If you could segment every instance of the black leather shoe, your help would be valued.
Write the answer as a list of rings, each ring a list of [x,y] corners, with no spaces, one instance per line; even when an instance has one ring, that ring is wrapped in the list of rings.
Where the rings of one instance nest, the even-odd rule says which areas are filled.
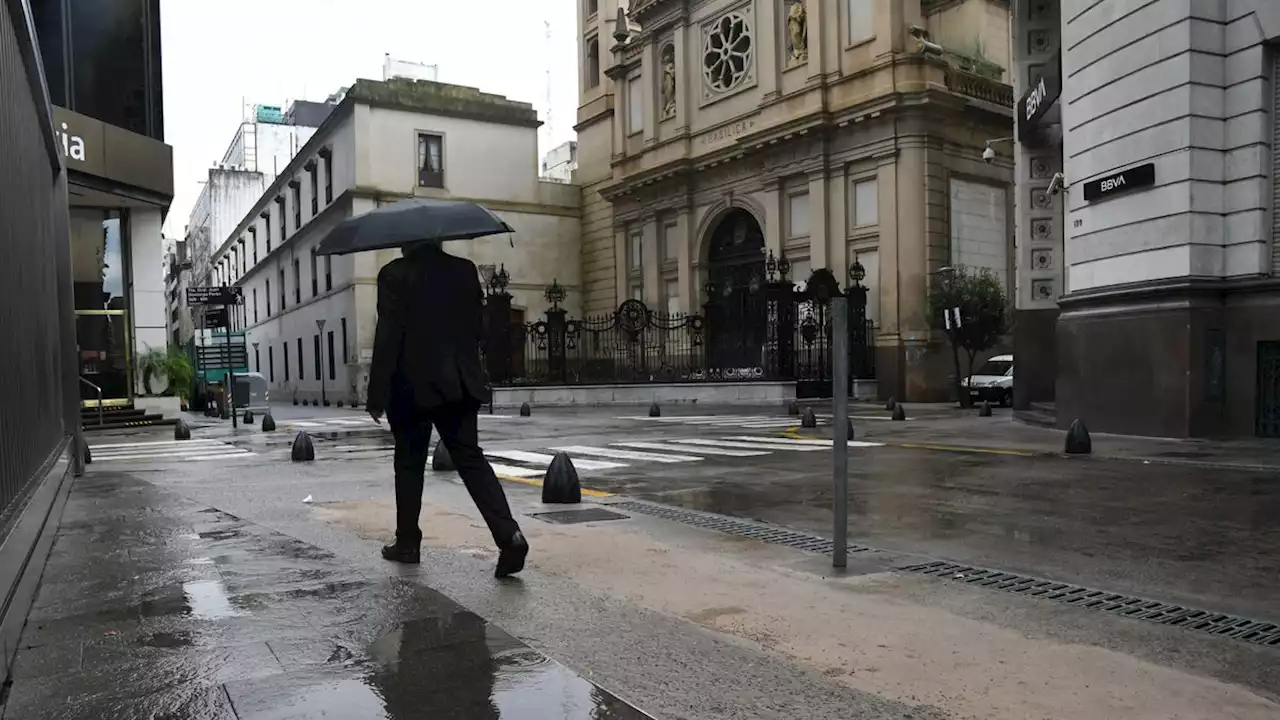
[[[401,545],[396,543],[383,546],[381,552],[381,556],[386,560],[408,564],[420,564],[420,548],[416,546]]]
[[[524,567],[529,550],[529,546],[522,533],[518,530],[512,537],[511,544],[501,550],[494,577],[503,578],[519,573]]]

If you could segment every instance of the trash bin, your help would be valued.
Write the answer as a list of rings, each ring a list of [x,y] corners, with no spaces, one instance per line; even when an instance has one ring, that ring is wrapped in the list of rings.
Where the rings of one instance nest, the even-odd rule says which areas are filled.
[[[238,410],[248,409],[258,413],[266,413],[270,411],[270,401],[267,381],[265,377],[257,372],[235,375],[234,402]]]

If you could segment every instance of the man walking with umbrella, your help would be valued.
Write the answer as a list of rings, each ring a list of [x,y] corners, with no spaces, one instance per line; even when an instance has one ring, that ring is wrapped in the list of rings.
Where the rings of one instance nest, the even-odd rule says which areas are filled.
[[[396,541],[382,549],[384,559],[406,563],[420,563],[420,511],[431,430],[434,426],[500,550],[495,576],[502,578],[522,571],[529,547],[511,512],[502,487],[478,444],[478,411],[490,398],[479,354],[483,333],[483,294],[476,266],[470,260],[447,254],[440,245],[443,239],[467,239],[511,229],[488,211],[473,204],[415,199],[405,201],[343,222],[321,244],[318,253],[334,254],[397,246],[405,247],[403,256],[385,265],[378,274],[378,316],[368,388],[367,410],[378,423],[385,413],[395,439],[394,465],[397,513]]]

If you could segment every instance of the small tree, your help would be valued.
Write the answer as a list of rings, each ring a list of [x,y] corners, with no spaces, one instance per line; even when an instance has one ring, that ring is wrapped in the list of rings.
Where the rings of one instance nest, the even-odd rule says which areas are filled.
[[[935,274],[929,296],[929,309],[931,326],[945,331],[951,344],[955,366],[955,389],[962,407],[971,406],[969,394],[961,384],[960,350],[964,350],[968,360],[968,375],[972,375],[975,356],[994,347],[1009,330],[1007,301],[1002,283],[997,276],[988,269],[972,270],[959,266]],[[947,313],[958,308],[960,317],[959,327],[947,328]]]
[[[167,383],[166,393],[186,398],[194,378],[194,372],[189,358],[179,347],[171,346],[166,349],[150,347],[138,357],[138,366],[141,376],[145,394],[150,396],[155,394],[151,381],[163,378]]]

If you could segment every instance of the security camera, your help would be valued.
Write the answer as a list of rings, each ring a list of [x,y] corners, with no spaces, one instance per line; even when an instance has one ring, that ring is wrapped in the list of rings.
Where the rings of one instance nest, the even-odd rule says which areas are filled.
[[[917,46],[917,51],[924,54],[935,56],[940,56],[944,54],[944,49],[936,43],[923,39],[919,39]]]
[[[1048,186],[1047,191],[1049,195],[1056,195],[1067,189],[1067,187],[1063,173],[1059,172],[1053,175]]]
[[[929,31],[925,28],[914,24],[909,27],[909,33],[917,39],[928,40],[930,36]]]
[[[987,145],[982,153],[982,158],[985,163],[989,164],[993,163],[997,155],[993,148],[989,145]]]

